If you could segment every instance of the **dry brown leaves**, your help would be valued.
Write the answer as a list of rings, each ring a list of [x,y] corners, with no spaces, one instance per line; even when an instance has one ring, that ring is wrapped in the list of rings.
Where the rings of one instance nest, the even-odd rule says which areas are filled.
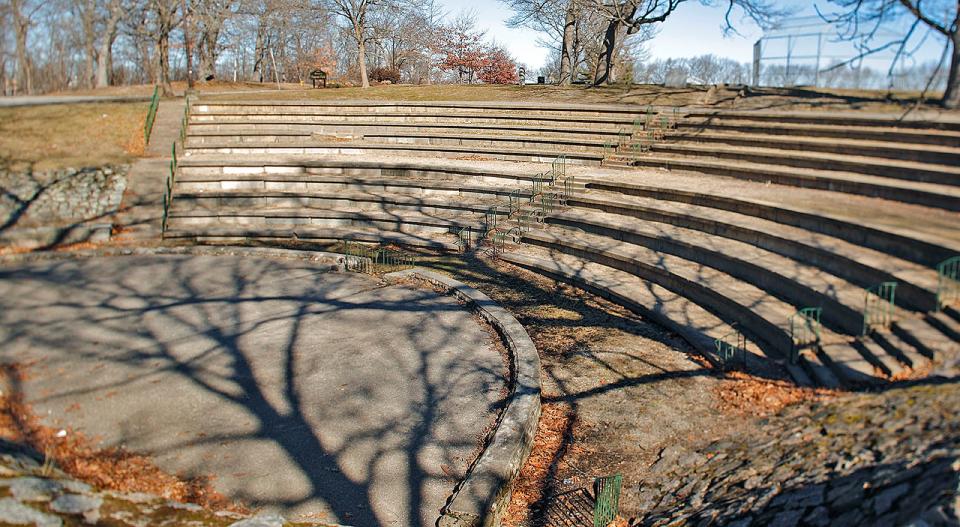
[[[187,478],[171,475],[159,469],[148,457],[129,452],[121,448],[95,448],[83,434],[69,429],[64,432],[40,424],[29,405],[24,402],[22,395],[16,388],[25,380],[24,367],[14,364],[0,365],[3,390],[0,399],[0,438],[25,445],[42,454],[58,468],[73,477],[101,489],[123,492],[144,492],[181,502],[194,503],[215,510],[230,510],[236,512],[248,512],[242,505],[231,503],[222,495],[213,490],[210,477]]]
[[[718,387],[718,397],[719,405],[722,411],[742,415],[747,415],[760,417],[775,413],[790,405],[802,402],[829,398],[836,395],[836,391],[819,388],[815,389],[799,387],[787,381],[762,379],[742,372],[729,372]]]
[[[569,439],[568,432],[572,427],[574,416],[571,406],[563,401],[542,404],[541,415],[531,454],[514,482],[510,504],[502,521],[504,526],[508,527],[526,525],[534,512],[534,506],[542,502],[545,491],[550,483],[551,474],[556,472],[559,460]]]

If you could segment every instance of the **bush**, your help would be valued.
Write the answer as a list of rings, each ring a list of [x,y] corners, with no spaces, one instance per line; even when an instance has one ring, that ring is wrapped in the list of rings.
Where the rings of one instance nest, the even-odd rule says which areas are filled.
[[[371,69],[369,77],[376,82],[382,82],[389,81],[390,83],[397,84],[400,80],[400,71],[397,69],[381,67]]]

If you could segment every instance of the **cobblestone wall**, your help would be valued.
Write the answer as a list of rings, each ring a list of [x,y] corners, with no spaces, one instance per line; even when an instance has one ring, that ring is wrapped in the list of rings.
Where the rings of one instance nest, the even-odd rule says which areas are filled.
[[[76,169],[67,169],[45,172],[0,172],[0,245],[45,245],[85,239],[94,231],[105,229],[109,233],[110,216],[119,208],[126,185],[126,166]]]
[[[960,381],[956,377],[922,385],[887,390],[881,393],[845,396],[828,403],[812,403],[789,408],[780,415],[762,422],[758,432],[727,438],[697,452],[675,447],[664,448],[652,469],[657,479],[641,484],[642,507],[650,512],[633,523],[645,526],[684,525],[774,526],[825,525],[924,526],[959,525],[960,497],[960,418]]]

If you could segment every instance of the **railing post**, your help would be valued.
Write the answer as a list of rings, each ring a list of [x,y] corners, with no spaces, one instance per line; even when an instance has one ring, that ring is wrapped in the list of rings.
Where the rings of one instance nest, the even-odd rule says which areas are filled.
[[[960,255],[946,259],[937,265],[938,283],[936,302],[936,310],[939,312],[945,306],[960,301]]]

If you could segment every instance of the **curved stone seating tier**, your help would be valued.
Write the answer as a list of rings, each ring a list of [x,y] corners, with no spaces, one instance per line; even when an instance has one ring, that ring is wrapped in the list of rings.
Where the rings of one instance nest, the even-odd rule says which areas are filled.
[[[383,134],[386,130],[398,133],[436,133],[455,134],[469,132],[477,132],[485,134],[526,135],[546,137],[595,138],[615,141],[621,133],[632,133],[632,125],[605,124],[592,122],[552,125],[487,123],[446,121],[433,123],[429,122],[377,122],[368,120],[351,122],[333,117],[328,119],[305,122],[297,119],[242,120],[230,121],[191,121],[189,128],[190,137],[199,136],[203,137],[230,134],[259,133],[263,131],[269,131],[278,135],[348,135]]]
[[[263,244],[276,243],[313,243],[325,245],[346,241],[401,245],[410,247],[436,249],[450,251],[457,249],[454,237],[446,240],[431,236],[420,236],[410,233],[393,232],[376,229],[324,227],[318,226],[297,226],[271,228],[218,227],[214,228],[169,230],[165,237],[174,240],[183,239],[199,243],[240,244],[257,243]]]
[[[804,152],[793,150],[725,144],[704,144],[693,141],[670,141],[651,145],[652,152],[687,157],[706,157],[719,159],[774,164],[779,166],[862,174],[888,178],[948,185],[960,185],[960,170],[954,165],[947,165],[854,155],[849,152],[842,153]]]
[[[856,127],[875,127],[901,129],[916,129],[960,132],[960,120],[951,117],[943,118],[939,116],[933,119],[926,119],[917,113],[912,116],[866,114],[845,112],[793,112],[718,110],[707,110],[693,109],[685,112],[685,117],[707,119],[735,119],[782,124],[811,124]]]
[[[382,143],[377,143],[362,141],[340,142],[324,142],[318,141],[307,144],[269,142],[245,143],[234,144],[228,143],[210,143],[202,145],[188,145],[186,149],[187,155],[204,154],[271,155],[304,155],[309,156],[377,154],[390,155],[457,157],[470,156],[479,156],[486,159],[540,162],[550,162],[559,155],[565,155],[568,161],[582,164],[599,165],[603,159],[603,153],[571,150],[561,151],[550,149],[514,149],[507,147]]]
[[[884,136],[882,140],[861,140],[842,137],[805,137],[794,134],[789,135],[780,135],[734,131],[730,132],[712,131],[710,127],[696,129],[684,128],[669,132],[665,135],[671,142],[682,141],[745,147],[773,148],[791,151],[815,152],[898,160],[940,164],[954,166],[960,163],[960,146],[946,146],[926,144],[913,144],[902,142],[893,142]],[[956,140],[960,144],[960,135]]]
[[[493,147],[514,150],[538,150],[555,149],[565,152],[594,152],[602,154],[606,143],[601,139],[561,137],[543,137],[535,135],[460,134],[444,133],[387,131],[383,133],[371,132],[358,139],[346,139],[339,143],[343,146],[354,146],[362,148],[368,143],[416,145]],[[274,144],[309,146],[314,143],[326,144],[330,138],[318,138],[308,133],[296,133],[268,130],[225,133],[191,133],[187,139],[187,151],[202,149],[206,147],[219,147],[239,145],[255,145],[260,146]]]
[[[793,344],[789,330],[789,318],[799,307],[779,299],[765,289],[700,262],[640,246],[586,233],[557,232],[549,229],[524,233],[524,241],[632,274],[661,286],[687,298],[752,335],[769,358],[783,361],[789,358]],[[822,346],[815,356],[808,352],[801,356],[801,362],[813,377],[826,386],[833,380],[817,372],[816,359],[828,367],[843,384],[850,385],[877,382],[884,375],[895,375],[904,371],[897,358],[907,353],[916,358],[920,354],[912,347],[897,351],[895,355],[885,352],[878,357],[853,345],[853,337],[833,332],[826,328],[821,330]],[[764,283],[762,277],[751,281]],[[858,335],[860,326],[853,333]]]
[[[636,183],[624,178],[577,177],[587,189],[607,191],[606,206],[613,206],[625,196],[636,197],[717,210],[758,218],[834,237],[930,267],[960,252],[960,237],[957,232],[953,213],[934,211],[919,206],[902,206],[903,211],[884,206],[882,202],[811,190],[794,193],[800,198],[796,200],[788,188],[779,187],[769,193],[765,186],[742,183],[738,185],[724,184],[723,179],[704,181],[695,174],[677,173],[675,179],[658,178],[650,183]],[[625,204],[616,210],[634,208]],[[596,194],[590,193],[596,199],[602,199]],[[825,208],[821,202],[831,205]]]
[[[864,288],[886,281],[898,281],[898,300],[900,304],[918,311],[929,311],[935,308],[937,278],[934,268],[922,265],[876,250],[833,237],[789,225],[725,210],[634,196],[619,196],[599,191],[575,196],[569,204],[579,208],[550,215],[551,222],[579,227],[586,229],[622,229],[626,221],[617,219],[604,221],[583,213],[583,209],[602,211],[645,221],[676,226],[704,233],[712,240],[729,239],[782,256],[791,261],[812,266]],[[649,225],[645,223],[628,227],[639,228]]]

